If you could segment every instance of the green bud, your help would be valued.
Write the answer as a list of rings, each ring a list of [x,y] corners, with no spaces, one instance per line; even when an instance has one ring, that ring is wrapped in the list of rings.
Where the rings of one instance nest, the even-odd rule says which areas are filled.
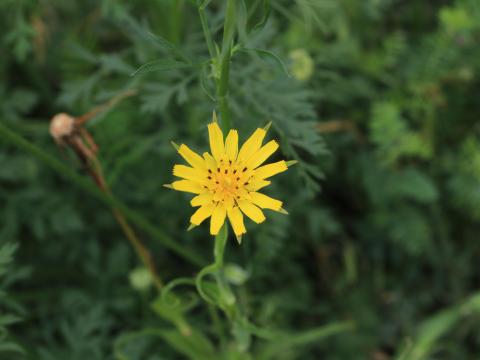
[[[290,52],[289,56],[292,62],[290,66],[290,70],[292,74],[297,80],[302,81],[308,80],[313,75],[314,69],[314,62],[313,60],[306,50],[302,49],[297,49]]]
[[[130,284],[135,290],[140,291],[145,291],[149,289],[153,284],[153,279],[150,273],[147,269],[143,267],[139,267],[131,271],[129,275]]]
[[[249,276],[248,272],[246,271],[241,267],[235,264],[227,264],[224,269],[224,273],[226,278],[231,284],[238,285],[242,285],[248,280]]]

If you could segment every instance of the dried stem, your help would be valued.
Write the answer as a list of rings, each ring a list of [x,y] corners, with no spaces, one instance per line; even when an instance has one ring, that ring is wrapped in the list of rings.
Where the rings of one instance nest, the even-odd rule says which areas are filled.
[[[131,209],[117,199],[108,195],[97,187],[92,185],[90,181],[80,176],[74,171],[63,163],[37,146],[27,140],[5,125],[3,121],[0,121],[0,138],[10,144],[29,153],[34,157],[79,188],[85,191],[107,205],[121,210],[125,217],[163,245],[186,260],[195,265],[200,267],[205,265],[207,261],[195,251],[183,246],[178,242],[173,239],[149,221],[141,214]]]
[[[163,283],[158,273],[150,252],[143,244],[133,229],[129,224],[122,212],[117,207],[112,207],[112,210],[114,217],[127,238],[130,242],[146,268],[148,269],[152,276],[157,290],[161,290]],[[102,192],[106,193],[109,197],[113,195],[105,180],[101,166],[95,155],[91,160],[90,165],[87,169],[87,171]]]
[[[132,89],[121,93],[117,95],[111,99],[107,102],[94,108],[87,113],[81,116],[76,118],[76,123],[78,127],[84,124],[99,113],[107,110],[115,105],[124,99],[128,97],[135,96],[139,91]]]

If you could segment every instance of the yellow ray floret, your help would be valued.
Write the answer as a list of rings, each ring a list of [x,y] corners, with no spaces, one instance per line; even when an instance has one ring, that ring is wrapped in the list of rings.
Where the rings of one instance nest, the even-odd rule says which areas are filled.
[[[293,162],[280,161],[263,165],[279,148],[278,142],[271,140],[262,146],[267,129],[257,129],[245,142],[239,150],[238,131],[230,130],[226,138],[215,120],[208,125],[209,140],[211,153],[206,152],[201,156],[183,144],[179,146],[174,145],[178,152],[189,165],[175,165],[173,169],[173,175],[181,179],[165,186],[180,191],[189,192],[197,195],[191,201],[191,205],[198,208],[190,218],[191,226],[197,226],[210,217],[210,231],[211,235],[217,235],[227,218],[231,225],[238,240],[246,231],[244,220],[244,215],[257,223],[262,223],[266,219],[262,209],[267,209],[285,213],[282,202],[257,191],[271,184],[269,178],[286,170]]]

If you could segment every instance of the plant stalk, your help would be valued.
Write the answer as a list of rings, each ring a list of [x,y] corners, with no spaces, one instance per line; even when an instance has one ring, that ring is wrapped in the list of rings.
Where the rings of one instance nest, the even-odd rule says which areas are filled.
[[[144,245],[138,236],[130,225],[121,211],[117,208],[112,206],[111,209],[115,219],[124,233],[124,234],[131,244],[144,265],[149,271],[153,279],[155,285],[158,291],[162,290],[163,283],[158,273],[150,252]],[[95,157],[87,170],[89,174],[97,184],[98,188],[112,198],[113,195],[105,180],[101,166],[97,158]]]
[[[228,99],[229,85],[230,66],[234,35],[235,33],[235,0],[227,0],[224,24],[222,47],[220,63],[220,77],[217,82],[216,101],[217,99],[221,120],[222,130],[227,133],[231,127],[231,123],[229,103]]]
[[[9,143],[29,153],[43,163],[81,189],[87,192],[109,206],[119,209],[124,215],[128,219],[151,236],[160,242],[166,247],[193,264],[201,267],[205,265],[206,260],[193,251],[184,247],[180,244],[172,239],[161,230],[147,220],[140,214],[132,210],[115,198],[101,191],[88,180],[78,175],[66,165],[16,133],[0,122],[0,136]]]

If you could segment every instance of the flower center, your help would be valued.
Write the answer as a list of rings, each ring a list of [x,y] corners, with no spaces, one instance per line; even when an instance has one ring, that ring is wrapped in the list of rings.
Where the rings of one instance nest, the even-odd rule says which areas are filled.
[[[226,196],[234,196],[238,190],[239,189],[239,185],[237,180],[231,175],[223,175],[223,174],[217,178],[219,178],[219,183],[216,190],[221,193],[222,193]]]
[[[248,184],[246,177],[246,170],[239,170],[238,164],[227,161],[222,161],[219,167],[214,170],[209,170],[209,179],[210,181],[209,188],[214,195],[214,201],[232,201],[236,199],[239,199],[242,192]]]

